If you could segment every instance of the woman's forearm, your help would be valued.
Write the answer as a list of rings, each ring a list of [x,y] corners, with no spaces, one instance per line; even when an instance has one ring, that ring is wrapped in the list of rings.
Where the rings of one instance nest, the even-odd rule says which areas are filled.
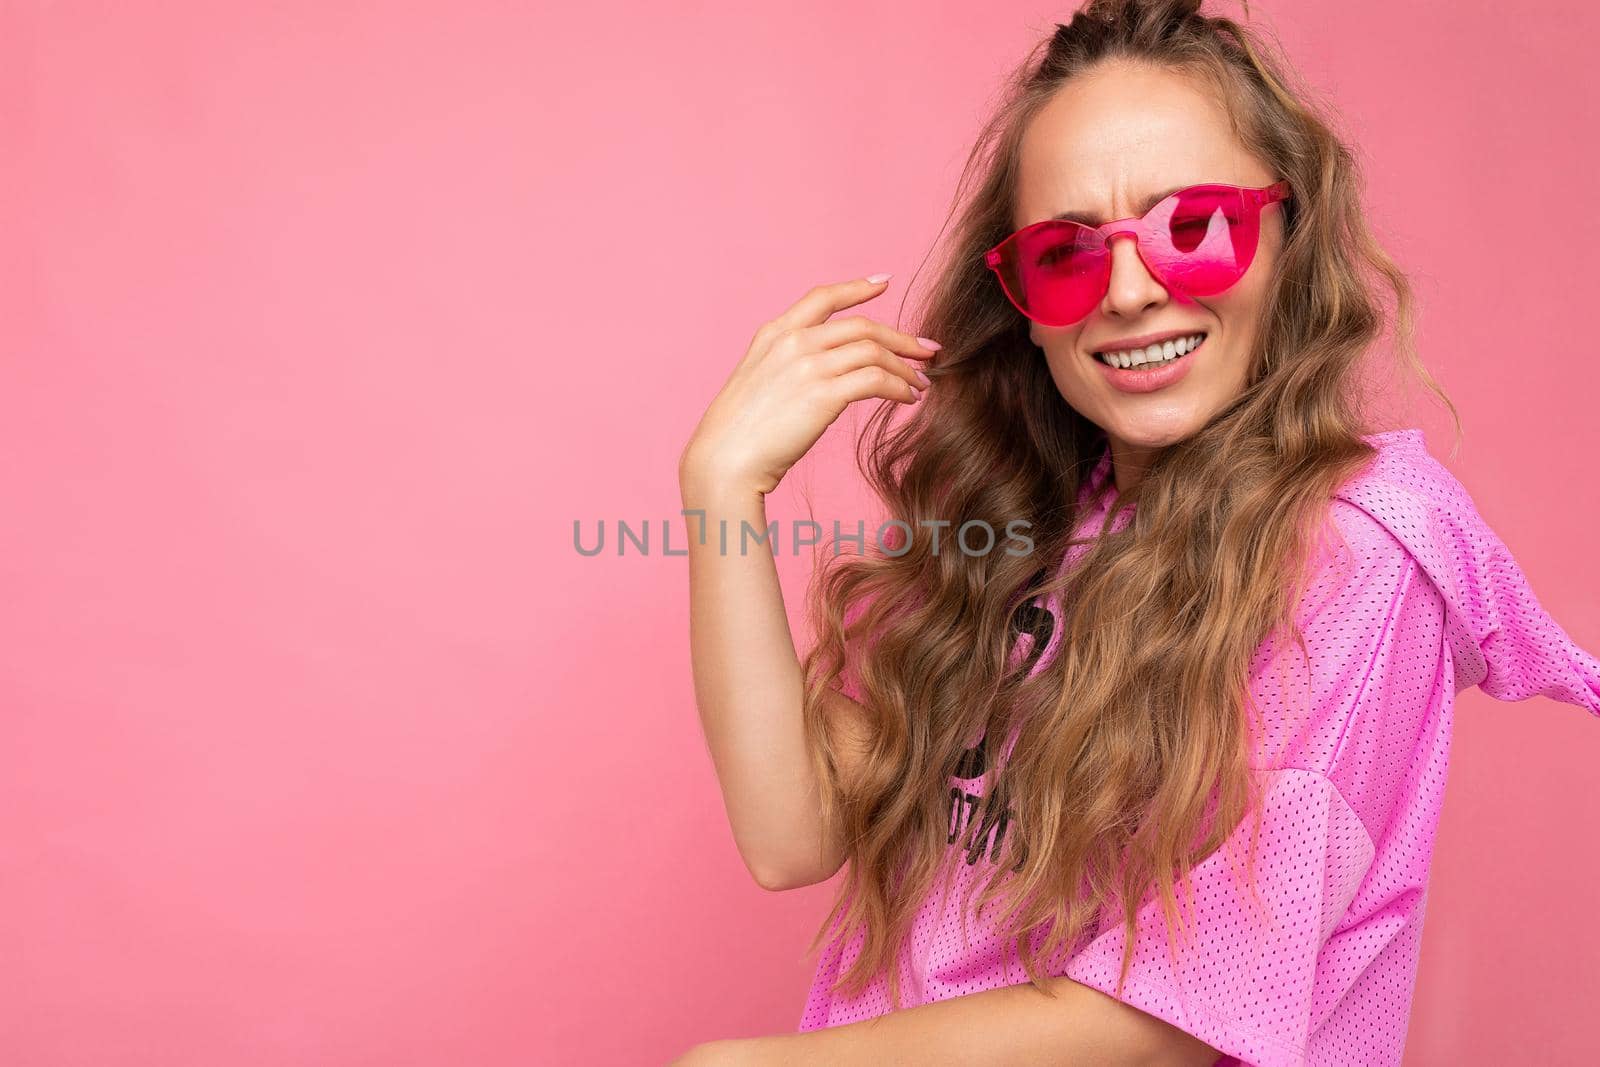
[[[842,1067],[906,1064],[922,1067],[1030,1063],[1081,1064],[1108,1067],[1137,1067],[1154,1064],[1209,1067],[1221,1054],[1202,1041],[1168,1023],[1069,978],[1050,979],[1053,997],[1026,982],[895,1011],[864,1021],[819,1030],[715,1043],[719,1052],[693,1062],[792,1067],[827,1064]]]
[[[757,536],[767,533],[764,498],[758,491],[744,491],[691,469],[680,475],[684,510],[689,539],[690,641],[696,702],[737,847],[758,883],[776,889],[822,881],[842,863],[839,847],[822,842],[820,798],[807,750],[802,718],[803,677],[785,611],[772,549],[747,537],[747,529]]]
[[[702,513],[688,516],[692,669],[699,712],[740,853],[759,883],[777,889],[823,880],[843,864],[843,842],[824,840],[822,802],[805,735],[803,675],[785,613],[771,546],[758,541],[746,545],[746,525],[758,537],[767,533],[764,499],[851,404],[865,401],[915,404],[929,380],[917,367],[941,347],[858,314],[834,320],[831,316],[881,295],[890,274],[876,275],[814,286],[779,315],[764,322],[693,430],[678,460],[684,510]],[[823,709],[831,734],[836,716],[860,718],[847,697],[841,696]]]

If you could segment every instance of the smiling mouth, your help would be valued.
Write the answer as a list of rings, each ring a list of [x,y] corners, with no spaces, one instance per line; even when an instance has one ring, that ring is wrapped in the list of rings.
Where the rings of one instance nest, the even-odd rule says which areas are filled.
[[[1190,335],[1140,349],[1091,353],[1096,360],[1116,368],[1131,370],[1159,367],[1182,358],[1202,345],[1208,334],[1202,330]]]

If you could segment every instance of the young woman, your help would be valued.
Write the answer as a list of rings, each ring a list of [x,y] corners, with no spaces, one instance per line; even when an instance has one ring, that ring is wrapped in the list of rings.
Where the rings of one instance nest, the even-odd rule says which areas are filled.
[[[1372,430],[1358,377],[1395,297],[1395,351],[1456,412],[1411,351],[1409,285],[1367,231],[1353,158],[1249,29],[1182,0],[1094,0],[1030,54],[972,156],[950,253],[912,333],[843,311],[885,292],[881,276],[820,285],[762,328],[683,450],[679,474],[689,527],[695,693],[737,845],[756,881],[772,890],[811,884],[846,870],[798,1033],[696,1046],[679,1063],[1400,1063],[1457,692],[1474,684],[1503,701],[1543,695],[1600,712],[1600,664],[1542,610],[1516,563],[1415,429]],[[712,529],[767,528],[763,498],[851,402],[880,399],[866,472],[903,535],[827,563],[814,582],[818,643],[802,663],[794,647],[770,554],[722,551]],[[1027,551],[1004,538],[1022,520]]]

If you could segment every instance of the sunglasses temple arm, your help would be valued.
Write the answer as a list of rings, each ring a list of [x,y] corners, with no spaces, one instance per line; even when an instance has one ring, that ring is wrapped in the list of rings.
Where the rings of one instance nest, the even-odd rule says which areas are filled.
[[[1251,200],[1258,206],[1291,198],[1288,180],[1282,180],[1262,189],[1248,191]]]

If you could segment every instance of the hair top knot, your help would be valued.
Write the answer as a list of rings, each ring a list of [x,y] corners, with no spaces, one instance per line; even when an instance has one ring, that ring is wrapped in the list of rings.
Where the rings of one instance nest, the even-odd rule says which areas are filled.
[[[1069,23],[1057,23],[1057,34],[1069,29],[1080,20],[1105,24],[1124,22],[1149,25],[1177,25],[1191,18],[1204,17],[1199,12],[1204,0],[1090,0],[1076,12]]]

